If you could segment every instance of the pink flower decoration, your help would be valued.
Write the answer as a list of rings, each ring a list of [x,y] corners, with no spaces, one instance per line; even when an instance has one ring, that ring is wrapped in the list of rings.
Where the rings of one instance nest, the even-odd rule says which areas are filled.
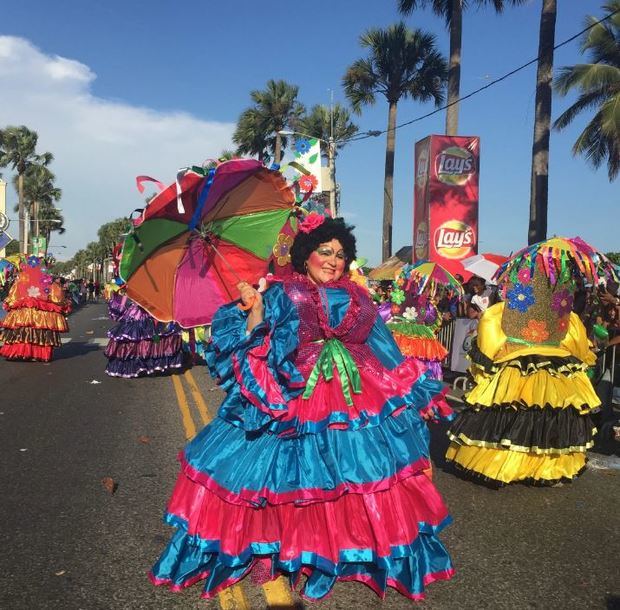
[[[325,220],[325,217],[315,212],[312,212],[306,216],[303,221],[299,223],[299,230],[307,234],[321,226]]]
[[[526,284],[530,282],[530,272],[528,268],[522,268],[518,273],[517,275],[520,283]]]

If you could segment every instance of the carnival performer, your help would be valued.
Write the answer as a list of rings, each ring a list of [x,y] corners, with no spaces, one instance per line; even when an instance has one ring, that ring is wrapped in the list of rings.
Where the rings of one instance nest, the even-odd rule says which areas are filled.
[[[590,350],[585,328],[577,315],[572,313],[574,277],[585,276],[591,281],[595,275],[595,252],[581,240],[555,238],[534,245],[518,253],[504,268],[500,281],[504,282],[505,301],[489,307],[482,316],[478,328],[477,342],[470,353],[475,386],[466,399],[469,407],[461,412],[449,430],[450,445],[445,456],[448,462],[467,474],[496,486],[517,482],[546,485],[572,480],[585,468],[586,450],[592,446],[595,429],[589,416],[600,402],[586,373],[587,368],[595,362],[595,356]]]
[[[444,377],[441,364],[448,354],[448,350],[444,347],[437,337],[437,333],[441,327],[442,319],[435,302],[437,292],[440,288],[433,283],[427,283],[428,290],[423,290],[421,280],[415,275],[416,269],[413,265],[405,265],[394,282],[390,298],[392,303],[391,316],[388,325],[400,350],[404,355],[416,358],[423,362],[428,368],[428,376],[440,380]]]
[[[389,585],[410,599],[422,599],[425,585],[435,580],[450,578],[453,572],[448,554],[437,535],[450,520],[446,507],[430,479],[422,473],[429,464],[427,419],[452,416],[443,399],[442,384],[426,378],[421,363],[403,358],[366,292],[343,275],[356,255],[355,238],[345,222],[311,213],[304,219],[290,251],[295,275],[271,285],[262,296],[246,282],[238,285],[246,313],[234,303],[220,308],[214,317],[207,364],[227,394],[214,421],[205,427],[180,454],[181,471],[164,519],[178,529],[150,574],[153,583],[179,590],[205,578],[203,597],[210,598],[252,572],[253,578],[271,580],[284,574],[295,587],[305,575],[304,597],[315,600],[328,596],[337,580],[363,582],[383,598]]]
[[[54,280],[44,265],[44,260],[31,255],[27,260],[21,263],[19,275],[13,284],[3,306],[8,312],[1,325],[0,338],[4,343],[0,351],[0,355],[10,360],[52,361],[53,348],[61,346],[60,333],[69,332],[66,316],[71,308],[65,297],[64,291],[58,280]]]
[[[109,314],[112,319],[118,320],[117,324],[108,331],[109,341],[104,353],[108,360],[105,371],[108,376],[130,378],[164,372],[182,367],[184,358],[182,347],[181,329],[174,323],[163,323],[156,320],[142,308],[119,292],[115,292],[109,303]]]

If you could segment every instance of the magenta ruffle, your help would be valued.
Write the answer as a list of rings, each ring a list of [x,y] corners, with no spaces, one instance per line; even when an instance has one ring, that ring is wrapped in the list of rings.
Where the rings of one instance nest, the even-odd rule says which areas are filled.
[[[377,359],[366,344],[348,344],[347,347],[358,366],[363,390],[362,394],[352,394],[352,406],[347,405],[341,388],[341,384],[337,374],[330,382],[320,377],[310,397],[306,400],[300,395],[288,401],[286,410],[270,410],[264,400],[253,393],[246,387],[239,362],[233,357],[233,366],[237,380],[245,397],[259,410],[283,422],[294,420],[298,422],[299,432],[303,431],[303,424],[309,422],[319,422],[329,419],[334,412],[347,413],[347,421],[331,423],[329,427],[347,429],[352,421],[362,419],[366,420],[380,414],[385,415],[386,396],[400,398],[409,394],[412,387],[420,377],[427,367],[413,358],[408,358],[391,371],[379,365],[371,366]],[[268,348],[268,339],[265,344],[248,351],[247,358],[253,375],[265,393],[267,403],[280,405],[285,402],[280,386],[269,368],[264,354]],[[296,365],[304,378],[308,378],[322,348],[322,344],[312,344],[302,356],[298,356]],[[394,409],[402,409],[404,405],[399,403]]]
[[[448,517],[447,509],[434,485],[424,474],[417,474],[396,482],[389,489],[366,493],[347,493],[331,501],[300,505],[290,503],[265,506],[259,510],[246,505],[232,504],[207,488],[183,475],[179,477],[168,506],[168,512],[186,521],[188,525],[187,534],[206,540],[219,540],[219,552],[233,556],[241,554],[255,541],[280,543],[280,558],[298,557],[302,551],[309,550],[336,563],[341,549],[370,548],[380,556],[389,556],[393,546],[407,545],[417,538],[422,527],[425,533],[434,533]]]

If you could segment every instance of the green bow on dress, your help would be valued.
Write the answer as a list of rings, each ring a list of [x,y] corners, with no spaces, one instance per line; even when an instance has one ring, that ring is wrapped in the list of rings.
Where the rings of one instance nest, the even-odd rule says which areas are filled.
[[[337,339],[328,339],[324,344],[323,348],[311,373],[306,386],[303,396],[304,399],[308,399],[312,394],[318,382],[321,373],[326,381],[331,381],[334,375],[333,370],[335,364],[337,370],[346,404],[349,406],[353,405],[351,390],[357,394],[361,394],[361,380],[358,368],[351,355],[342,342]]]

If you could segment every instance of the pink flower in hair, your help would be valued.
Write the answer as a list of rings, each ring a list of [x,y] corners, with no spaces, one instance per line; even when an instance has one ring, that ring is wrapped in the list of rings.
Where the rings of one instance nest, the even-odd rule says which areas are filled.
[[[307,234],[311,232],[321,226],[325,220],[325,216],[319,214],[315,212],[311,212],[305,217],[303,221],[299,223],[299,230]]]

